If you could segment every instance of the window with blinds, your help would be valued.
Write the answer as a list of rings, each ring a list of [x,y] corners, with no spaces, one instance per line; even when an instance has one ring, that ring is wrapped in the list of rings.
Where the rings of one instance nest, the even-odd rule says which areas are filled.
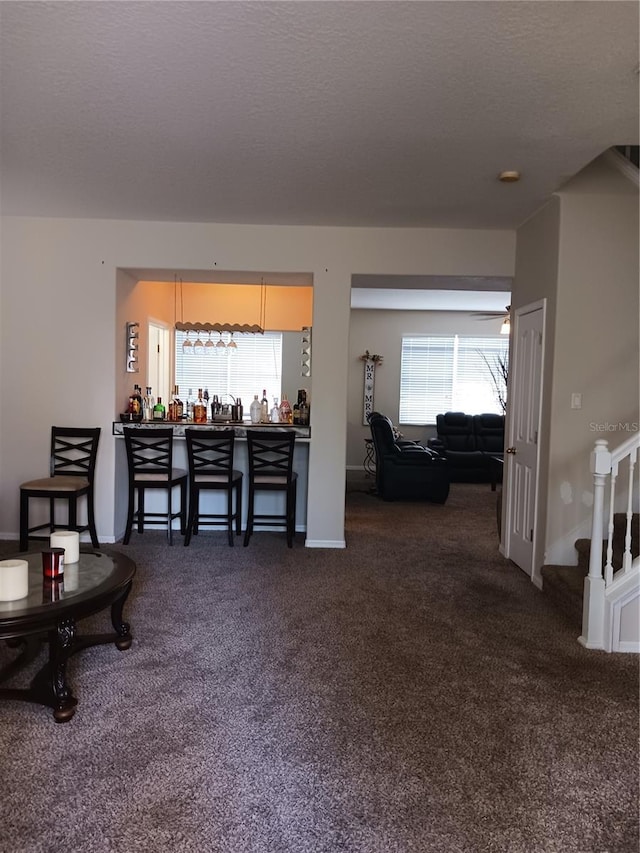
[[[202,355],[183,352],[182,344],[186,336],[185,332],[175,331],[175,383],[179,386],[181,399],[185,401],[190,388],[194,396],[199,388],[208,389],[210,397],[217,394],[221,402],[231,402],[230,397],[241,398],[246,413],[255,393],[261,398],[263,389],[266,389],[270,404],[276,395],[280,401],[282,373],[282,332],[267,332],[263,334],[237,335],[237,347],[235,351],[224,348],[211,347],[211,355],[206,353]],[[189,335],[192,344],[196,338],[192,331]],[[219,335],[211,337],[216,343]]]
[[[503,336],[479,337],[454,336],[419,336],[403,337],[402,345],[399,414],[399,423],[422,425],[435,423],[437,414],[449,411],[462,411],[468,414],[491,412],[503,414],[493,376],[498,376],[497,367],[499,360],[506,360],[508,356],[508,340]]]

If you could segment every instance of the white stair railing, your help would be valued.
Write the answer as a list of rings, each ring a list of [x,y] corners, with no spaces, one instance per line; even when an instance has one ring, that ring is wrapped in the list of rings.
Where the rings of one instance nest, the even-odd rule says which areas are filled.
[[[635,433],[613,451],[609,451],[607,440],[601,439],[597,440],[591,455],[591,471],[594,477],[594,499],[593,504],[589,569],[584,586],[582,634],[578,640],[588,648],[601,649],[611,648],[604,634],[607,628],[606,591],[615,580],[630,573],[634,564],[632,553],[632,523],[634,511],[634,497],[638,500],[638,450],[640,446],[640,433]],[[624,546],[620,568],[616,572],[614,566],[613,542],[616,507],[621,505],[616,499],[617,482],[621,470],[626,473],[620,495],[626,504],[624,512],[625,520]],[[605,507],[608,489],[607,525],[605,537]],[[603,559],[603,541],[605,545]],[[624,490],[626,484],[626,496]]]

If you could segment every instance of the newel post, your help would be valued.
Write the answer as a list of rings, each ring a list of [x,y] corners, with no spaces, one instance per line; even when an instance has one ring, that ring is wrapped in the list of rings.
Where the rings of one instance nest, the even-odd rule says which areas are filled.
[[[584,583],[582,633],[578,641],[587,648],[604,649],[605,585],[602,569],[602,548],[604,525],[604,504],[606,481],[611,469],[611,457],[606,440],[598,439],[591,455],[591,472],[594,478],[594,498],[593,503],[589,571]]]

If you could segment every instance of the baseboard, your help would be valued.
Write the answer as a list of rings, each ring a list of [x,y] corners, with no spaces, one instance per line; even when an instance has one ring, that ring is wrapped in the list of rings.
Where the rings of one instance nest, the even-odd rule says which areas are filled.
[[[317,540],[305,539],[305,547],[310,548],[340,549],[346,548],[346,540]]]

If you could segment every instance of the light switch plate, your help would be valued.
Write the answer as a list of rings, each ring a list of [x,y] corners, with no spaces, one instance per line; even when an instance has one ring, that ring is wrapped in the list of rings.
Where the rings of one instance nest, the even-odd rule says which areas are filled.
[[[582,393],[571,393],[571,409],[582,409]]]

